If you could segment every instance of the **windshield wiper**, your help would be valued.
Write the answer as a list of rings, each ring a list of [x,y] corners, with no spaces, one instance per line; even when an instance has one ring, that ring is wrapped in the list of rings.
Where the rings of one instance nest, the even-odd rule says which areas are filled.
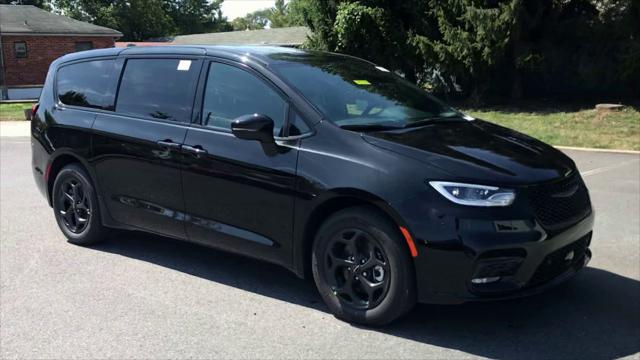
[[[340,128],[348,130],[361,131],[376,131],[393,130],[402,129],[403,126],[392,125],[386,124],[349,124],[347,125],[340,125]]]
[[[457,116],[442,116],[440,117],[435,117],[423,118],[419,120],[413,121],[408,122],[403,125],[402,128],[410,128],[424,126],[435,122],[444,121],[449,121],[453,119],[458,119],[461,117]]]

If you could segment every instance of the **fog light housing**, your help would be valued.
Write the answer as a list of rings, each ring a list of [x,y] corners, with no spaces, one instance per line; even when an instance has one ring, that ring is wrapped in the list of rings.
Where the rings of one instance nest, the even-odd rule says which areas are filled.
[[[471,282],[474,284],[484,284],[496,282],[500,280],[500,277],[498,276],[494,276],[496,277],[477,278],[472,279]]]

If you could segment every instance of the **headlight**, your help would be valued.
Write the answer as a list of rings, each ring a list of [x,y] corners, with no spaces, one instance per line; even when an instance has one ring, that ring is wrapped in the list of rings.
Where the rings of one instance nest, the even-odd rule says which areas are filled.
[[[449,200],[455,203],[463,205],[491,207],[498,206],[507,206],[513,203],[515,199],[515,191],[511,189],[480,185],[450,182],[430,181],[429,184],[441,194]]]

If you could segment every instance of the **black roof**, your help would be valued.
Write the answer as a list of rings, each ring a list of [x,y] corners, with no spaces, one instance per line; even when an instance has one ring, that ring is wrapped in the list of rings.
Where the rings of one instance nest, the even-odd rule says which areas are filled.
[[[100,36],[121,37],[122,33],[112,29],[69,18],[65,16],[54,14],[31,5],[0,5],[0,34],[7,35],[61,35]]]
[[[352,56],[322,52],[304,50],[286,47],[268,46],[231,46],[179,45],[170,45],[168,46],[130,47],[126,48],[116,48],[92,50],[68,54],[57,60],[63,62],[77,60],[87,58],[116,56],[121,54],[134,55],[181,55],[202,56],[206,55],[226,58],[239,61],[248,60],[254,61],[266,66],[276,63],[283,62],[292,62],[299,60],[323,56],[324,58],[331,57],[350,58]]]

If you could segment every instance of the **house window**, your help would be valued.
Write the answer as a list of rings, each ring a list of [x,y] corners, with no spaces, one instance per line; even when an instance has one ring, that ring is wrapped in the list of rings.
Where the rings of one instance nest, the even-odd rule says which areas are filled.
[[[93,49],[93,43],[90,41],[83,41],[81,42],[76,42],[75,45],[75,50],[78,51],[84,51]]]
[[[14,42],[14,53],[16,58],[26,58],[27,56],[27,47],[26,42]]]

